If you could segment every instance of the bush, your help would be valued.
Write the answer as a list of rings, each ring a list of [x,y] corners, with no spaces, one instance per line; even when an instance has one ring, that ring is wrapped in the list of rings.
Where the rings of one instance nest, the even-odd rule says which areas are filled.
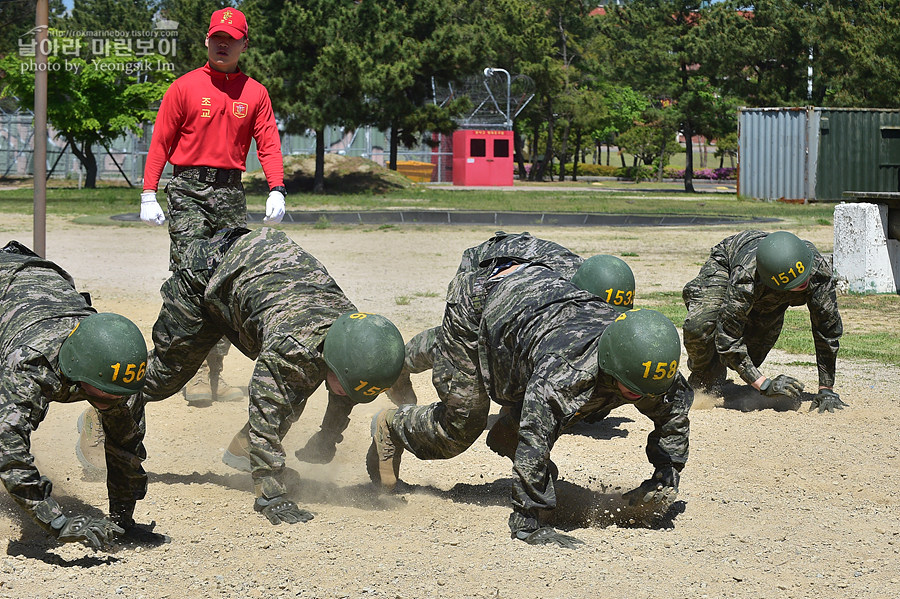
[[[730,167],[712,169],[695,169],[693,172],[693,178],[697,179],[720,180],[732,180],[736,179],[738,169]],[[679,179],[683,179],[684,175],[684,169],[665,169],[665,176],[669,178]]]
[[[623,167],[600,164],[578,163],[578,176],[602,176],[641,181],[656,179],[656,168],[644,164],[637,167]],[[736,180],[737,169],[732,167],[711,169],[694,169],[694,179],[719,180]],[[684,169],[679,169],[672,167],[665,167],[663,177],[669,179],[681,180],[684,176]],[[571,178],[573,171],[573,164],[566,164],[566,176]],[[555,175],[559,176],[559,164],[555,164]]]
[[[629,179],[633,178],[632,173],[633,167],[621,167],[602,164],[582,163],[578,163],[578,176],[594,176],[613,177]],[[565,173],[567,177],[571,177],[573,172],[573,164],[570,163],[566,165]],[[641,166],[642,171],[652,172],[651,167]],[[557,177],[559,174],[559,165],[556,163],[555,168]],[[642,178],[646,179],[648,175],[644,174]]]

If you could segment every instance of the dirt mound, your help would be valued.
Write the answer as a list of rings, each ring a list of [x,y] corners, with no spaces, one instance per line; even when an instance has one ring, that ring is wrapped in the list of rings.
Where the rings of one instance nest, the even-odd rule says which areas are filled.
[[[352,157],[329,153],[324,158],[325,193],[380,193],[409,187],[414,184],[404,175],[386,168],[373,161],[359,157]],[[315,172],[315,155],[292,155],[284,157],[285,177],[285,185],[289,193],[296,192],[312,192]],[[262,169],[245,173],[243,180],[245,188],[249,193],[264,193],[269,190]]]

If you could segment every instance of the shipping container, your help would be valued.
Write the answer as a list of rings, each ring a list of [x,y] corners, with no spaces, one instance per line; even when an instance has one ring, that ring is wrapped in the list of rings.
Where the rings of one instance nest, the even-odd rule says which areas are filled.
[[[900,192],[900,110],[808,107],[740,108],[738,116],[739,160],[738,194],[749,198],[789,201],[840,201],[845,191]]]

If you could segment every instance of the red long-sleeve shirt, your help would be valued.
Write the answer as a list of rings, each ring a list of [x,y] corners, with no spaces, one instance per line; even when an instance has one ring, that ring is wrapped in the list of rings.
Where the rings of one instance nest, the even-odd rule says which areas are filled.
[[[264,86],[241,72],[225,73],[214,70],[207,63],[204,67],[191,71],[174,81],[163,97],[148,152],[144,173],[143,189],[156,190],[166,162],[185,167],[196,166],[246,170],[246,160],[252,140],[256,140],[258,156],[270,188],[284,185],[284,172],[280,140],[270,98]]]

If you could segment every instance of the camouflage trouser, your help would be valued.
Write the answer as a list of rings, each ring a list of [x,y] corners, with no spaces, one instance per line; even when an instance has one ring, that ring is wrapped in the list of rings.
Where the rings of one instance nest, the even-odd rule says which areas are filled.
[[[421,332],[412,338],[405,346],[405,354],[404,369],[413,374],[424,372],[433,368],[434,362],[434,355],[437,347],[440,327],[434,327]]]
[[[467,282],[455,289],[452,282],[442,326],[419,334],[407,344],[405,365],[412,373],[427,370],[430,355],[433,384],[441,401],[428,405],[404,405],[399,408],[392,423],[392,429],[401,440],[405,448],[421,459],[447,459],[463,453],[485,429],[490,408],[490,400],[478,371],[478,329],[480,322],[480,306],[473,305],[471,289],[467,285],[473,278],[465,277]]]
[[[710,260],[702,267],[698,276],[683,288],[683,299],[688,312],[683,328],[684,345],[688,356],[688,366],[691,371],[690,383],[713,386],[722,384],[726,377],[726,365],[721,361],[716,344],[717,323],[724,300],[729,280],[728,271],[714,260]],[[743,340],[746,346],[748,355],[757,368],[761,365],[776,342],[783,327],[784,311],[762,315],[752,313],[744,329]]]
[[[197,372],[207,355],[223,336],[223,330],[204,317],[202,306],[204,289],[186,274],[191,271],[178,270],[163,285],[161,289],[163,304],[152,331],[153,348],[148,357],[147,374],[143,391],[148,401],[158,401],[171,396],[180,390]]]
[[[211,184],[177,175],[165,186],[169,213],[168,227],[170,238],[170,270],[174,271],[182,261],[185,252],[190,242],[199,239],[209,239],[218,231],[225,228],[246,227],[247,219],[246,200],[242,184],[232,185],[224,185]],[[224,338],[209,351],[208,362],[212,376],[216,376],[222,371],[224,358],[230,346],[228,340]]]

